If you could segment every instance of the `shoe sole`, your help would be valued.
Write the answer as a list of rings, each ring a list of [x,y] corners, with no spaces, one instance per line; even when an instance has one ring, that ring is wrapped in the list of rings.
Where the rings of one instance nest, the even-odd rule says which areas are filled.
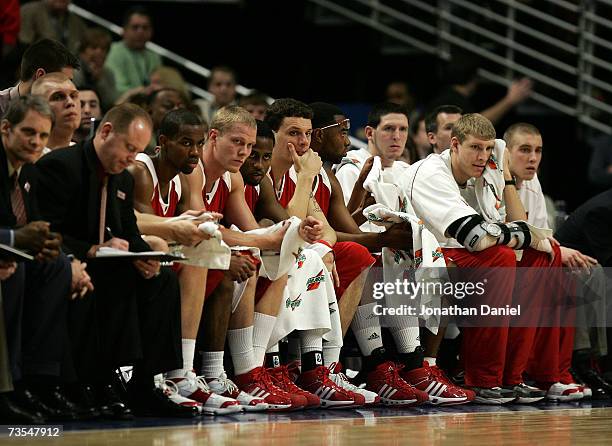
[[[297,406],[293,407],[290,405],[278,405],[267,403],[268,405],[268,411],[279,412],[285,412],[299,410],[303,408],[303,406]]]
[[[564,402],[577,401],[583,399],[584,395],[580,392],[578,392],[568,395],[561,395],[547,396],[546,399],[551,401]]]
[[[540,397],[518,397],[515,402],[515,403],[520,404],[530,404],[541,401],[546,397],[544,396]]]
[[[418,404],[418,400],[417,399],[411,400],[395,400],[384,398],[381,397],[380,404],[387,406],[399,407],[414,406]]]
[[[516,399],[515,397],[509,398],[485,398],[477,396],[476,396],[474,400],[475,403],[494,405],[501,405],[509,403],[515,400]]]
[[[458,405],[468,403],[469,401],[467,397],[461,398],[451,398],[431,397],[430,395],[429,403],[435,406],[441,406]]]
[[[201,410],[201,414],[212,415],[225,415],[230,414],[237,413],[242,411],[242,407],[239,405],[233,405],[226,408],[208,408],[203,406]]]
[[[264,411],[269,409],[269,404],[267,403],[261,403],[254,406],[246,405],[241,405],[242,410],[246,412],[255,412]]]
[[[351,408],[362,407],[362,405],[357,404],[353,401],[335,401],[321,400],[321,403],[320,408],[325,409],[334,409]]]

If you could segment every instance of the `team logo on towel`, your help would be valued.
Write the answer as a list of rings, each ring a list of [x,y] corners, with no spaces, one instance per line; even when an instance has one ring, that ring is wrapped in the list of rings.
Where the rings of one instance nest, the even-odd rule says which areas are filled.
[[[293,311],[300,306],[302,301],[301,298],[301,294],[300,294],[293,299],[289,298],[288,297],[285,303],[286,304],[286,308],[290,308]]]
[[[487,163],[487,165],[490,169],[497,170],[498,168],[497,160],[496,160],[494,155],[491,155]]]
[[[308,279],[306,283],[306,291],[310,291],[315,290],[319,288],[320,283],[325,281],[325,276],[323,272],[323,270],[321,270],[317,275]]]
[[[402,212],[406,212],[407,210],[407,198],[405,197],[398,197],[399,203],[399,211]]]
[[[414,261],[415,267],[419,267],[423,260],[422,257],[422,249],[418,249],[420,250],[416,250],[414,254]]]
[[[391,249],[394,254],[394,261],[397,265],[398,264],[405,262],[408,258],[408,257],[405,251],[401,250]]]
[[[434,262],[439,259],[444,257],[441,247],[437,247],[435,251],[432,251],[432,255],[433,261]]]
[[[293,253],[291,254],[295,257],[297,265],[297,269],[300,269],[303,265],[304,261],[306,260],[306,256],[303,253],[303,248],[300,247],[297,253]]]

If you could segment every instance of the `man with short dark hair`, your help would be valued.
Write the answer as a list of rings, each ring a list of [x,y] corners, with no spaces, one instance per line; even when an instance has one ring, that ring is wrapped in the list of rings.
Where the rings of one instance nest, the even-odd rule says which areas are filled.
[[[452,127],[456,121],[460,118],[463,112],[462,109],[454,105],[440,105],[425,116],[425,126],[428,138],[434,153],[441,153],[449,147]]]
[[[150,74],[161,65],[161,57],[157,54],[146,48],[146,43],[151,40],[153,32],[152,16],[145,8],[136,6],[126,12],[123,24],[123,41],[113,43],[105,63],[105,67],[109,68],[114,74],[117,92],[121,94],[131,89],[150,85]]]
[[[0,91],[0,117],[2,117],[8,108],[9,102],[21,96],[29,94],[33,83],[37,79],[48,73],[61,72],[72,79],[74,70],[78,70],[80,66],[79,60],[60,43],[50,39],[42,39],[29,46],[22,57],[20,73],[20,80],[19,85]]]

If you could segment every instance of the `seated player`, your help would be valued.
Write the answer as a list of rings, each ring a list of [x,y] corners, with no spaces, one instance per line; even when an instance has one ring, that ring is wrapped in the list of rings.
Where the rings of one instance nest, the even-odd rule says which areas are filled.
[[[461,268],[505,267],[508,273],[497,274],[489,280],[484,297],[488,305],[499,307],[512,304],[516,266],[547,267],[556,265],[560,257],[558,249],[524,223],[526,216],[509,170],[509,158],[501,149],[503,141],[496,146],[495,130],[489,120],[478,114],[469,114],[461,117],[453,127],[450,149],[440,154],[434,154],[410,167],[407,175],[400,180],[400,185],[411,201],[415,211],[443,248],[445,258]],[[495,327],[464,327],[463,332],[462,358],[465,369],[465,384],[476,392],[476,403],[500,404],[516,400],[520,402],[534,402],[545,397],[546,391],[526,385],[523,380],[536,332],[535,327],[509,327],[508,319],[500,319]],[[558,345],[555,349],[537,352],[541,361],[558,354]],[[543,281],[526,285],[531,294],[542,293]],[[521,261],[517,262],[514,250],[523,250]]]

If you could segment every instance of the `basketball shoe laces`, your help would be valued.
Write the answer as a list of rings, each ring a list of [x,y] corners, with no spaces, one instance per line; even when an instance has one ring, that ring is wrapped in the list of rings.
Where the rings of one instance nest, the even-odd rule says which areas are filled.
[[[352,392],[356,392],[360,390],[358,387],[351,383],[347,376],[343,372],[333,373],[337,378],[333,381],[342,388]],[[334,361],[329,367],[329,371],[333,371],[339,365]]]
[[[404,367],[404,365],[390,361],[390,366],[385,371],[385,375],[386,381],[391,383],[398,388],[405,389],[412,391],[412,386],[405,381],[400,375],[399,373]]]
[[[267,371],[264,367],[259,367],[252,371],[253,378],[256,382],[264,384],[266,387],[265,391],[271,391],[277,394],[282,395],[288,396],[287,392],[281,389],[274,384],[271,377]]]
[[[284,387],[280,389],[282,390],[287,389],[290,393],[303,392],[303,389],[299,388],[291,379],[289,375],[289,369],[287,365],[283,365],[274,368],[270,371],[266,370],[266,375],[267,373],[270,378],[270,374],[276,380],[281,382]]]
[[[230,395],[234,395],[239,393],[240,391],[236,384],[230,379],[227,376],[225,372],[223,372],[217,379],[223,386],[226,392]],[[198,379],[202,379],[203,380],[204,378],[200,376]]]

